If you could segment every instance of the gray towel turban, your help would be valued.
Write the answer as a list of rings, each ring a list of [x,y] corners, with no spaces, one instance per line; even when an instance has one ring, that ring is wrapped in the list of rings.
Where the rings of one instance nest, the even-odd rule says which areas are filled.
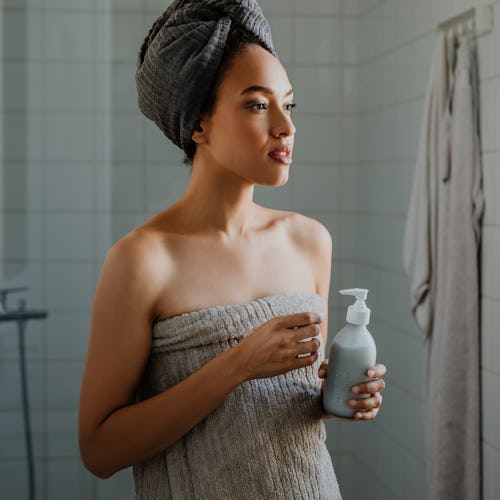
[[[154,23],[143,43],[139,53],[136,75],[139,108],[145,116],[154,121],[166,136],[181,149],[187,151],[203,105],[215,80],[230,28],[233,21],[255,34],[271,52],[277,57],[273,44],[270,28],[256,0],[175,0]]]

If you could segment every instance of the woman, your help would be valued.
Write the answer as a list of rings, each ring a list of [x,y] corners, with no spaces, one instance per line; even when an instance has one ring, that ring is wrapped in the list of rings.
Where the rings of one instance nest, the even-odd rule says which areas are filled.
[[[325,437],[321,397],[327,363],[323,362],[327,333],[327,308],[333,240],[325,227],[315,220],[293,212],[269,209],[253,203],[254,185],[281,186],[288,180],[295,129],[291,117],[293,93],[285,71],[275,54],[267,22],[255,1],[194,1],[175,1],[154,24],[140,51],[137,77],[140,107],[185,154],[185,162],[193,167],[187,192],[174,204],[115,243],[106,256],[95,294],[87,358],[80,401],[79,434],[82,458],[87,468],[103,479],[123,468],[134,465],[135,499],[227,499],[232,498],[341,499]],[[370,420],[376,417],[382,398],[384,365],[376,365],[369,374],[375,380],[357,386],[358,394],[372,394],[355,402],[357,419]]]

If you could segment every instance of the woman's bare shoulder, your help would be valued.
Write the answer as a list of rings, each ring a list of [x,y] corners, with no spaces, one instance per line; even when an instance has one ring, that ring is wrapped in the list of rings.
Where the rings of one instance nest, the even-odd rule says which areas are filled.
[[[310,247],[317,247],[317,245],[327,245],[332,243],[332,237],[326,226],[319,221],[313,218],[297,212],[287,211],[284,218],[290,236],[294,242],[301,246]]]
[[[146,286],[152,291],[155,289],[159,290],[163,288],[165,280],[168,279],[168,272],[171,264],[165,244],[158,234],[153,231],[140,227],[126,234],[114,243],[109,249],[105,258],[104,269],[112,270],[114,274],[122,276],[129,285],[139,288]]]

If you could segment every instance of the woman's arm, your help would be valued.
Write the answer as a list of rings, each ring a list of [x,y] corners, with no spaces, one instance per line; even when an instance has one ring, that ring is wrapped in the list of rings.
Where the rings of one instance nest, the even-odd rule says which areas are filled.
[[[221,404],[228,394],[244,381],[256,378],[268,377],[313,364],[317,358],[320,316],[307,312],[278,316],[265,322],[233,347],[224,351],[177,384],[161,393],[141,402],[135,402],[134,396],[151,351],[151,328],[156,302],[170,273],[165,257],[154,259],[155,241],[129,238],[116,244],[107,254],[95,294],[88,350],[81,391],[79,415],[79,439],[81,455],[85,466],[98,477],[105,478],[125,467],[142,462],[168,448]]]

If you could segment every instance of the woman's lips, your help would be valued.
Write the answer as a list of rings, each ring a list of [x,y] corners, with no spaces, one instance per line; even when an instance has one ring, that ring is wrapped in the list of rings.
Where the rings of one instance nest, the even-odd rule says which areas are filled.
[[[288,165],[292,162],[292,158],[290,154],[274,153],[269,153],[269,156],[276,161],[277,161],[283,164]]]

